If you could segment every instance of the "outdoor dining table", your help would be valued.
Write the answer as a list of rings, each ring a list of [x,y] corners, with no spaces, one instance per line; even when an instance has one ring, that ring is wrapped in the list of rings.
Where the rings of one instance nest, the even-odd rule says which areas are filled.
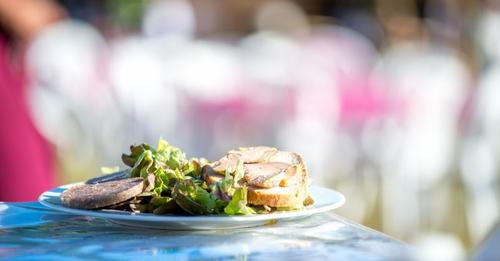
[[[350,221],[332,212],[322,213],[298,220],[277,222],[258,227],[221,230],[179,231],[141,228],[119,225],[105,219],[66,214],[49,209],[37,202],[15,203],[0,203],[0,259],[13,260],[147,260],[203,260],[207,259],[226,260],[407,260],[412,258],[412,247],[403,242],[361,225]]]

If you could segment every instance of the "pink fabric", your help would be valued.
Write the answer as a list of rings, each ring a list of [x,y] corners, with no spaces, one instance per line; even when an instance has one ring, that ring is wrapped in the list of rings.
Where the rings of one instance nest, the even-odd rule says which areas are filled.
[[[54,186],[51,148],[37,131],[32,122],[29,113],[26,95],[26,83],[22,70],[21,59],[14,59],[4,39],[0,36],[0,201],[35,201],[40,193]]]
[[[406,109],[404,101],[399,97],[390,91],[386,86],[371,79],[367,76],[360,76],[356,78],[344,78],[340,80],[339,97],[339,118],[342,125],[362,124],[370,119],[381,119],[389,117],[394,117],[399,119],[403,117]]]

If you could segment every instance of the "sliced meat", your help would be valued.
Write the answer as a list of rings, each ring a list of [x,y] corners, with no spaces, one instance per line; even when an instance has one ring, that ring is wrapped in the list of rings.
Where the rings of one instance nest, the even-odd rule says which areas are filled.
[[[303,177],[306,176],[307,178],[307,169],[301,155],[297,153],[293,152],[279,151],[269,158],[269,162],[278,162],[287,163],[296,166],[295,173],[291,172],[288,172],[285,178],[281,181],[280,185],[281,187],[292,186],[302,182]]]
[[[236,155],[244,161],[244,163],[252,163],[267,162],[271,156],[275,154],[278,150],[275,148],[263,146],[259,146],[255,147],[241,148],[238,150],[232,150],[227,154],[231,154]]]
[[[291,171],[292,168],[288,168],[284,177],[280,182],[279,186],[268,188],[264,188],[256,186],[249,186],[247,195],[249,203],[255,205],[266,205],[272,207],[284,207],[299,208],[304,205],[311,204],[313,201],[309,197],[308,187],[309,185],[309,179],[306,167],[300,155],[295,153],[290,153],[293,159],[296,159],[299,163],[292,165],[295,171]]]
[[[293,167],[288,169],[285,173],[285,174],[284,178],[280,181],[279,186],[281,187],[294,186],[299,184],[304,181],[303,180],[304,174],[303,169],[301,166],[297,165],[293,165]]]
[[[272,157],[278,150],[275,148],[263,146],[259,146],[255,147],[241,148],[238,150],[233,150],[229,151],[227,155],[212,164],[212,166],[216,172],[220,174],[224,174],[225,170],[229,168],[235,168],[239,159],[243,160],[243,163],[253,163],[268,162],[270,157]]]
[[[277,187],[283,179],[285,179],[287,175],[294,175],[290,172],[295,172],[295,167],[292,165],[284,163],[257,163],[253,164],[244,164],[245,171],[244,178],[248,185],[255,186],[265,188]]]
[[[62,193],[60,197],[63,205],[73,208],[86,209],[95,209],[120,203],[134,197],[142,192],[144,187],[144,179],[139,177],[140,178],[131,178],[95,184],[85,184],[73,186]]]
[[[278,151],[269,158],[269,162],[279,162],[291,164],[293,165],[298,164],[302,164],[303,162],[302,158],[299,154],[292,152],[282,151]]]
[[[223,175],[225,174],[225,170],[229,168],[233,169],[236,167],[239,157],[238,155],[232,154],[228,154],[219,160],[213,163],[212,166],[213,170],[218,173]]]
[[[279,151],[274,148],[261,146],[261,147],[240,148],[239,150],[231,150],[221,159],[211,164],[212,170],[203,176],[205,180],[209,185],[214,184],[224,178],[225,170],[229,168],[235,169],[239,159],[243,160],[245,169],[244,180],[248,187],[248,203],[255,205],[264,205],[274,207],[285,207],[298,208],[313,202],[309,198],[308,185],[309,187],[309,180],[306,166],[301,155],[293,152]]]

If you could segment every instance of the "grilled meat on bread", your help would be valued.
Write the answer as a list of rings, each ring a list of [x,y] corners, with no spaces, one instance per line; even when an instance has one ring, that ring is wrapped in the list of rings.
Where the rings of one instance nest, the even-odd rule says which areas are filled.
[[[247,199],[250,204],[257,205],[264,205],[272,207],[288,207],[292,208],[301,207],[309,196],[308,189],[309,182],[307,170],[302,158],[299,154],[291,152],[279,151],[273,147],[260,147],[240,148],[240,150],[232,150],[226,155],[218,161],[214,162],[203,171],[205,181],[210,185],[218,182],[223,179],[226,168],[234,169],[239,159],[242,160],[245,173],[243,179],[248,187]]]

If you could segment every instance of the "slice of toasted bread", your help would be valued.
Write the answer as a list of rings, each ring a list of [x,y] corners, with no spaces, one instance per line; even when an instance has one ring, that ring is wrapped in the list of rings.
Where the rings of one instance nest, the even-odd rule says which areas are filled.
[[[249,204],[256,205],[264,205],[272,207],[284,207],[299,208],[303,206],[305,202],[309,195],[306,183],[301,185],[286,187],[262,188],[251,186],[248,189],[247,199]]]
[[[95,184],[85,184],[73,186],[62,193],[60,197],[63,205],[73,208],[88,209],[94,209],[112,205],[125,201],[141,193],[144,187],[144,178],[129,178],[125,179]]]

